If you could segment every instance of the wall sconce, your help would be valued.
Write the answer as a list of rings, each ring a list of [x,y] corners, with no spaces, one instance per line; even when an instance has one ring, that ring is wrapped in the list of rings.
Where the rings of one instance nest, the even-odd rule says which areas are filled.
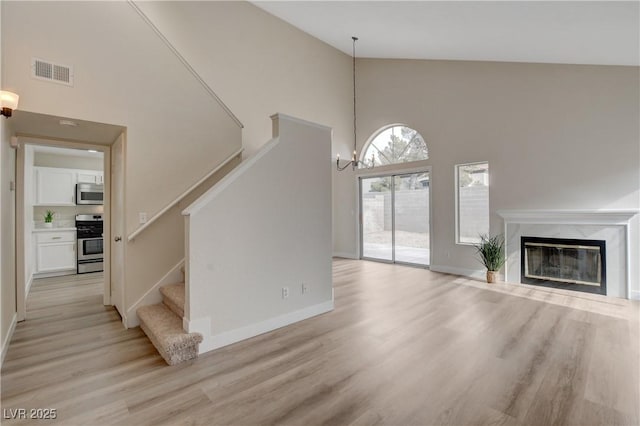
[[[11,117],[13,110],[17,109],[19,97],[17,94],[7,91],[0,91],[0,102],[1,110],[0,114],[7,118]]]

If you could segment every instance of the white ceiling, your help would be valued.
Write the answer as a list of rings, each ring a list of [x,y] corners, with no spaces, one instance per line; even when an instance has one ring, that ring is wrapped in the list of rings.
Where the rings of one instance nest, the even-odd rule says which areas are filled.
[[[254,1],[255,5],[351,56],[353,35],[359,37],[356,47],[356,57],[383,58],[431,59],[617,65],[640,65],[640,2],[635,1],[375,1]]]
[[[36,145],[33,150],[38,153],[51,154],[60,155],[70,157],[95,158],[102,158],[104,154],[101,152],[90,152],[84,149],[74,149],[55,147],[52,146]],[[39,143],[40,141],[36,139],[23,138],[21,142],[28,143]]]

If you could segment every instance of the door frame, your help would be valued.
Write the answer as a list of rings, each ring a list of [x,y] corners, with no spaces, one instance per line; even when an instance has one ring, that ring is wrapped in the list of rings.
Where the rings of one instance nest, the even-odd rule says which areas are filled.
[[[356,204],[358,209],[357,222],[358,259],[392,264],[396,264],[416,267],[430,269],[432,261],[433,245],[433,213],[432,199],[433,185],[433,175],[431,166],[418,166],[409,168],[389,168],[364,170],[356,175],[356,196],[357,200]],[[415,173],[427,173],[429,176],[429,191],[428,195],[429,211],[429,264],[425,265],[406,262],[395,261],[395,232],[392,231],[392,260],[371,258],[363,256],[363,219],[362,192],[362,179],[381,177],[391,177],[414,174]],[[394,188],[391,192],[392,228],[395,229],[395,203]],[[392,189],[395,185],[395,179],[392,179]]]
[[[104,235],[110,235],[111,231],[111,145],[101,145],[89,142],[69,140],[43,136],[17,133],[18,143],[16,155],[16,275],[16,299],[17,321],[27,320],[26,313],[26,283],[25,268],[26,256],[24,243],[26,238],[30,238],[30,235],[26,235],[25,218],[25,160],[24,143],[20,139],[31,139],[39,141],[39,143],[28,142],[32,145],[49,146],[74,149],[95,150],[103,153],[104,197],[103,217]],[[104,272],[103,305],[111,305],[111,278],[110,274],[111,248],[110,244],[104,244]]]
[[[118,158],[113,150],[120,140],[122,152],[120,165],[122,176],[122,210],[119,218],[115,215],[111,215],[114,204],[111,197],[109,200],[109,212],[112,218],[108,232],[105,229],[104,238],[110,240],[108,244],[110,251],[110,261],[108,265],[110,279],[108,288],[105,286],[105,294],[109,293],[111,297],[109,304],[114,306],[120,315],[124,327],[128,328],[126,313],[125,296],[126,264],[126,256],[127,244],[124,236],[126,233],[126,188],[125,190],[126,178],[127,129],[125,129],[113,142],[110,146],[111,159]],[[114,300],[113,288],[115,287],[114,280],[119,278],[113,276],[112,271],[117,260],[111,260],[117,257],[116,247],[114,226],[117,220],[122,220],[122,238],[119,242],[122,246],[120,255],[121,269],[119,286],[121,286],[119,300]],[[113,185],[113,175],[114,167],[111,167],[111,160],[110,161],[110,171],[109,176],[110,184]],[[116,195],[116,188],[109,193],[112,196]]]

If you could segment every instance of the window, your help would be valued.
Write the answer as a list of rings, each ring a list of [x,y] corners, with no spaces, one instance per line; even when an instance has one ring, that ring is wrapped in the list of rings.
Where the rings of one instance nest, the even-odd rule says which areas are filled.
[[[428,159],[428,155],[427,146],[422,136],[415,130],[402,125],[393,125],[383,129],[374,136],[368,145],[361,162],[361,167],[368,168],[398,163],[409,162]]]
[[[480,235],[489,234],[489,166],[487,161],[478,163],[455,165],[456,187],[456,242],[459,244],[474,244],[480,242]]]

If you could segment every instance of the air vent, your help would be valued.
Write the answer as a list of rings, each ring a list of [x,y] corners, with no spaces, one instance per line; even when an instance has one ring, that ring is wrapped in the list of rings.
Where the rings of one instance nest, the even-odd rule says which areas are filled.
[[[73,68],[69,66],[54,63],[35,58],[32,58],[32,77],[42,80],[73,86]]]

